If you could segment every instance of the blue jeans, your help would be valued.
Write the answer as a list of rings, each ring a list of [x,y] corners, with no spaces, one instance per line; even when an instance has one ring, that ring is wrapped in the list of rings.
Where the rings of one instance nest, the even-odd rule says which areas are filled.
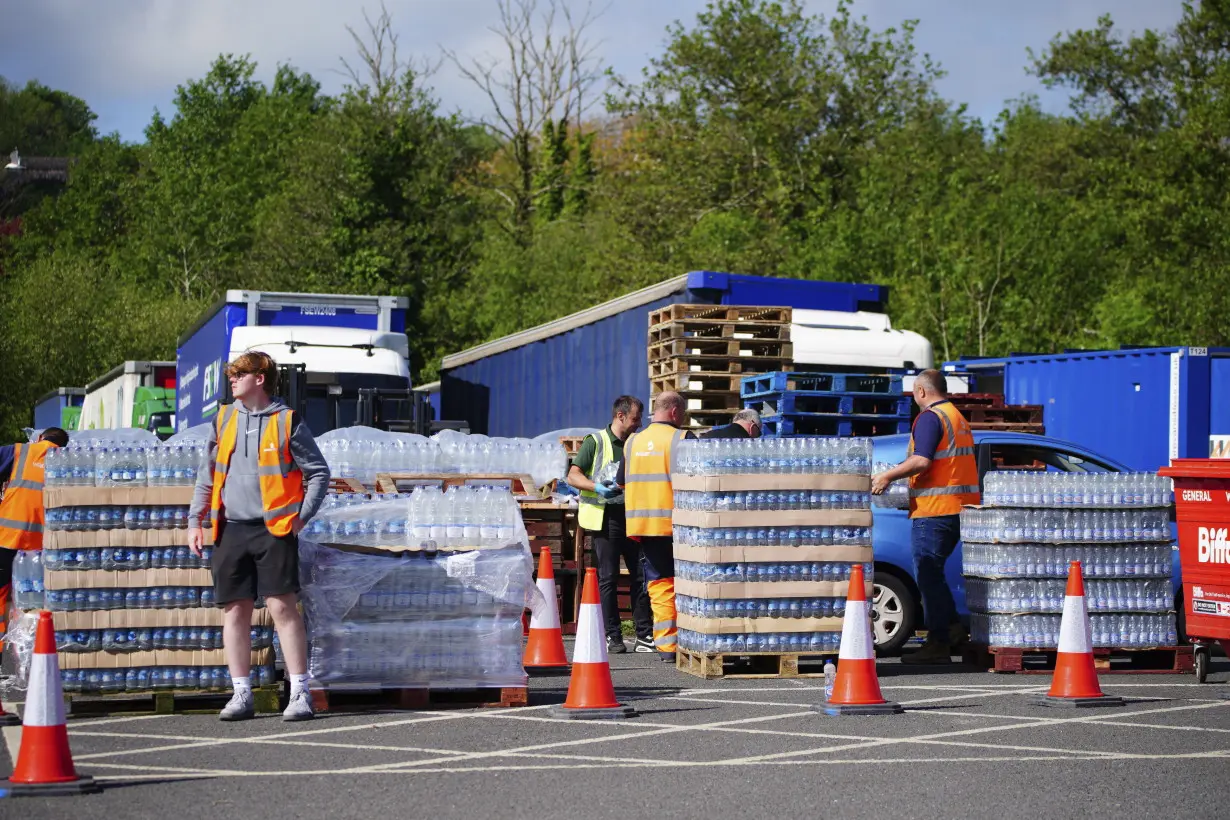
[[[947,515],[911,519],[911,541],[915,567],[915,575],[923,601],[925,625],[928,631],[928,641],[948,642],[949,637],[949,625],[957,619],[955,602],[945,576],[945,564],[954,551],[960,540],[960,515]]]

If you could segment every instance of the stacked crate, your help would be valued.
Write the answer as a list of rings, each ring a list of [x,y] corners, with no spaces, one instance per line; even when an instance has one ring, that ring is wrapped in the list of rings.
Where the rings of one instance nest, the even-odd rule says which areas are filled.
[[[823,661],[838,652],[850,569],[857,563],[869,568],[872,558],[868,471],[841,475],[806,472],[704,475],[712,470],[682,468],[691,475],[675,475],[674,548],[679,635],[677,669],[699,677],[789,677],[822,675]],[[719,511],[732,506],[746,505],[748,497],[757,499],[755,511]],[[749,448],[766,449],[774,440],[735,442]],[[705,441],[683,445],[707,449],[727,442]],[[872,595],[869,569],[867,595]]]
[[[45,607],[53,612],[64,691],[96,694],[169,691],[184,693],[226,689],[230,686],[221,640],[222,612],[212,603],[212,579],[208,564],[188,552],[188,529],[151,527],[146,517],[115,515],[116,511],[185,508],[191,501],[193,487],[60,487],[43,491],[48,521],[43,553]],[[253,612],[253,680],[257,686],[275,683],[273,633],[267,610],[259,608]]]
[[[1046,434],[1043,422],[1044,410],[1043,405],[1005,405],[1003,395],[994,393],[950,394],[949,399],[969,422],[972,430],[1021,432],[1042,435]]]
[[[793,366],[793,347],[790,342],[791,308],[781,307],[676,304],[649,312],[648,357],[652,396],[667,391],[677,391],[685,398],[694,426],[711,427],[727,424],[740,409],[740,380],[745,374],[787,370]]]
[[[898,375],[873,374],[778,372],[742,378],[741,393],[744,408],[756,409],[761,415],[764,436],[772,437],[807,436],[871,436],[909,432],[911,399],[902,395],[902,377]]]
[[[541,551],[545,547],[551,550],[562,630],[567,634],[575,633],[580,600],[580,585],[577,580],[583,576],[584,565],[583,559],[589,538],[578,526],[576,508],[570,505],[560,505],[550,501],[521,501],[519,504],[530,547],[535,559],[535,572]]]

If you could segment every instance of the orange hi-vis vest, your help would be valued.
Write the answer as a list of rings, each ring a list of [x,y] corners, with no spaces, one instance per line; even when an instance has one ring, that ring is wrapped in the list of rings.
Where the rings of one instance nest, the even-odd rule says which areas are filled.
[[[59,446],[49,441],[40,441],[32,443],[15,445],[13,470],[3,500],[0,504],[0,547],[17,550],[37,550],[42,548],[45,519],[45,513],[42,495],[45,475],[44,460],[48,451]]]
[[[963,505],[979,504],[981,500],[973,437],[967,420],[951,402],[941,402],[922,412],[932,412],[939,417],[943,430],[934,458],[926,471],[910,478],[909,490],[909,517],[917,518],[959,514]],[[908,451],[913,455],[914,443],[912,434]]]
[[[663,422],[653,422],[644,430],[631,436],[624,445],[626,532],[628,536],[672,536],[673,491],[671,481],[674,444],[685,437],[685,432]]]
[[[285,536],[292,533],[305,493],[302,473],[291,457],[290,444],[294,420],[293,411],[287,409],[272,415],[262,433],[258,458],[258,472],[264,519],[267,528],[274,536]],[[215,423],[217,446],[210,507],[210,519],[215,544],[220,537],[219,526],[222,519],[222,491],[238,436],[237,410],[232,404],[221,408]]]

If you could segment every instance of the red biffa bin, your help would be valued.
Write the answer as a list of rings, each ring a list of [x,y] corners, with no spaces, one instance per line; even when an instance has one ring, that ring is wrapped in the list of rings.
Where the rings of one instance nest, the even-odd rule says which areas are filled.
[[[1159,474],[1173,478],[1187,635],[1194,647],[1195,671],[1200,683],[1205,680],[1208,671],[1210,645],[1217,640],[1230,657],[1230,459],[1193,459],[1174,459],[1170,466],[1159,470]]]

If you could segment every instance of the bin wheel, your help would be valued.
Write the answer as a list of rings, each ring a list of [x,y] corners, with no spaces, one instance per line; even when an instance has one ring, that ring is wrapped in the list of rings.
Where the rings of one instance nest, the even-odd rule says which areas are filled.
[[[1210,657],[1210,649],[1206,646],[1198,646],[1194,648],[1194,657],[1193,657],[1195,676],[1198,683],[1205,683],[1209,669]]]

